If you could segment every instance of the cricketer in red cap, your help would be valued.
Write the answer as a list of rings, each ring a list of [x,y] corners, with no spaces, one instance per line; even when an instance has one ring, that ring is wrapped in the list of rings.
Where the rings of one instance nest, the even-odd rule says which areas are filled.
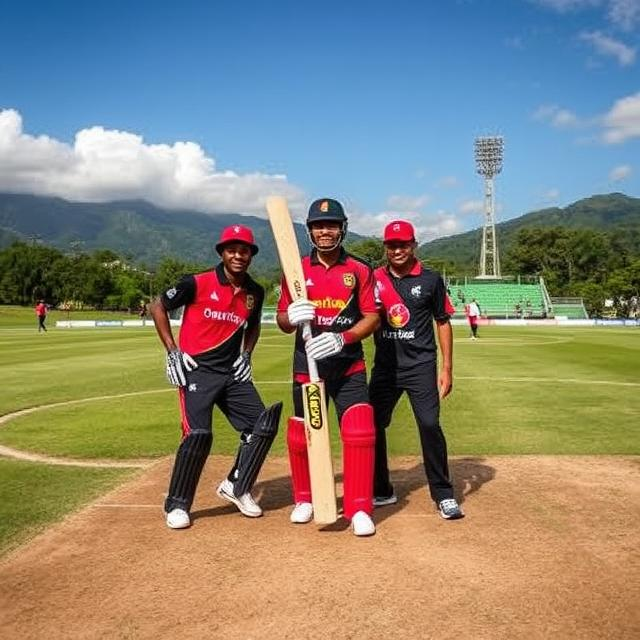
[[[415,234],[413,226],[408,221],[400,220],[396,220],[389,223],[384,229],[383,240],[384,243],[391,242],[415,242]]]
[[[235,242],[240,242],[248,245],[251,249],[252,256],[255,256],[258,252],[258,246],[255,244],[253,232],[250,228],[243,225],[236,224],[227,227],[222,230],[218,243],[216,245],[216,250],[221,256],[224,245]]]

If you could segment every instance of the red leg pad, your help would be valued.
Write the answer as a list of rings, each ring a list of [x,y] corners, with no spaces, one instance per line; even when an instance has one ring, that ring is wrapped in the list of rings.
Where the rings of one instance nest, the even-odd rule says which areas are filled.
[[[311,502],[311,490],[307,446],[304,422],[303,418],[295,417],[291,417],[288,421],[287,439],[293,494],[295,503],[302,502]]]
[[[351,407],[344,412],[341,422],[341,436],[343,444],[343,474],[344,494],[343,505],[345,518],[350,519],[357,511],[363,511],[370,515],[373,511],[373,484],[375,457],[375,430],[372,405],[365,403],[359,403]]]

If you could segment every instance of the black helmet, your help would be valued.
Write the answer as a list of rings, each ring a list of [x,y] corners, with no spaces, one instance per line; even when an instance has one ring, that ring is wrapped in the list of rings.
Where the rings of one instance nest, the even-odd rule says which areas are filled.
[[[306,223],[308,227],[312,222],[329,220],[339,222],[344,224],[347,220],[344,210],[341,204],[336,200],[328,198],[322,198],[314,201],[310,206]]]
[[[314,201],[310,206],[306,222],[310,242],[319,252],[328,252],[332,251],[342,243],[346,235],[348,225],[347,218],[341,203],[334,199],[326,198],[322,198]],[[332,247],[328,247],[320,248],[315,242],[311,233],[311,224],[319,221],[331,221],[340,223],[341,227],[341,232],[336,245]]]

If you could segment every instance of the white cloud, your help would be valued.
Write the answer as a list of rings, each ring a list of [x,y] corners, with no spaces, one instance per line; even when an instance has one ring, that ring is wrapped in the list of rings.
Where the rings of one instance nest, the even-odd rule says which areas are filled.
[[[400,212],[392,210],[377,213],[349,212],[349,228],[362,235],[381,237],[385,226],[391,221],[399,219],[407,220],[413,224],[416,234],[417,242],[422,243],[440,237],[459,233],[464,228],[461,222],[455,215],[443,211],[439,211],[433,214],[424,214],[417,212]]]
[[[439,179],[436,184],[437,187],[445,189],[457,188],[460,185],[460,181],[455,176],[449,175],[450,176],[445,176]]]
[[[606,56],[611,56],[616,58],[621,66],[627,66],[635,63],[636,50],[616,40],[605,35],[598,31],[592,32],[582,32],[579,37],[583,40],[591,44],[599,54]]]
[[[210,213],[240,212],[264,215],[264,199],[272,193],[288,196],[292,208],[303,208],[304,196],[300,189],[288,183],[286,176],[257,173],[240,174],[218,170],[214,158],[209,157],[196,142],[175,142],[171,144],[147,144],[141,136],[124,131],[110,130],[97,126],[77,132],[73,146],[46,136],[35,137],[23,132],[21,116],[16,110],[0,110],[0,190],[62,197],[69,200],[100,201],[123,199],[145,199],[161,207],[195,209]]]
[[[481,200],[466,200],[460,204],[459,208],[459,212],[464,215],[476,214],[480,214],[484,213],[484,202]]]
[[[430,197],[426,195],[415,196],[399,195],[393,195],[388,198],[387,203],[388,207],[397,211],[404,212],[418,211],[428,204]]]
[[[581,124],[579,118],[572,112],[555,105],[541,105],[533,114],[533,119],[550,123],[553,127],[561,129],[578,127]]]
[[[613,24],[626,31],[632,31],[636,25],[640,24],[640,0],[610,0],[609,5],[608,14],[609,18]]]
[[[543,202],[548,203],[553,203],[558,201],[560,196],[560,190],[556,188],[550,188],[543,194],[542,199],[543,197]]]
[[[604,143],[613,144],[621,143],[633,138],[640,137],[640,91],[639,93],[619,99],[602,119],[605,130],[603,134]]]
[[[535,4],[542,6],[563,14],[575,11],[575,12],[587,9],[600,8],[604,10],[606,17],[612,26],[627,31],[631,31],[636,25],[640,23],[640,0],[530,0]]]
[[[615,167],[610,171],[609,176],[609,181],[614,183],[623,181],[629,177],[632,173],[632,167],[629,165],[620,165]]]

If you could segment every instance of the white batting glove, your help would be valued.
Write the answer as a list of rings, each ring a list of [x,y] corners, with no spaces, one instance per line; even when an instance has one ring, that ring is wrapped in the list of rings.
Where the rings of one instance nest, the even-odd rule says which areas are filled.
[[[296,326],[302,323],[311,321],[315,318],[316,308],[314,304],[305,298],[300,298],[289,305],[287,309],[288,320],[291,325]]]
[[[307,354],[315,360],[318,360],[335,355],[341,351],[344,345],[344,337],[339,333],[326,332],[309,339],[305,344]]]
[[[252,380],[252,367],[249,352],[245,351],[235,360],[232,366],[233,374],[234,379],[239,382],[246,382]]]
[[[185,372],[190,372],[198,367],[196,361],[189,355],[177,349],[173,349],[167,353],[166,364],[166,372],[167,378],[170,384],[181,387],[187,384]]]

